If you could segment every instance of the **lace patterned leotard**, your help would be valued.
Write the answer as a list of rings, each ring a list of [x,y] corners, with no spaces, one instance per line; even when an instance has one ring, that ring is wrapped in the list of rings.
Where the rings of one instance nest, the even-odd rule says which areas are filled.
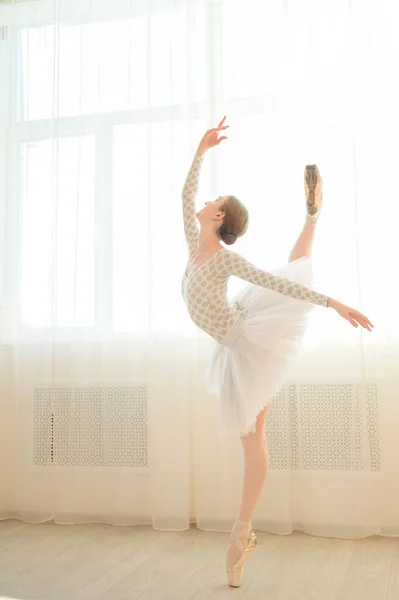
[[[239,320],[241,313],[239,306],[229,304],[227,297],[227,287],[229,276],[234,275],[253,284],[267,288],[293,298],[326,307],[328,306],[328,297],[292,281],[261,270],[249,262],[240,255],[223,247],[212,255],[209,259],[199,266],[194,266],[194,258],[199,246],[199,230],[197,226],[195,205],[200,171],[204,156],[197,153],[194,158],[182,191],[184,229],[189,251],[189,261],[182,282],[182,293],[188,309],[189,315],[196,325],[219,342],[223,341],[230,328]]]

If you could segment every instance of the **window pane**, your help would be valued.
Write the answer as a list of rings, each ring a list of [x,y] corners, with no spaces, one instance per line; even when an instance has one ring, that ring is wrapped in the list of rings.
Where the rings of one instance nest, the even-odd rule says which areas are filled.
[[[20,72],[18,96],[21,102],[21,108],[19,116],[20,120],[52,118],[55,114],[57,109],[54,103],[55,97],[55,80],[54,57],[55,50],[54,27],[29,28],[21,31],[21,68]]]
[[[248,0],[244,3],[240,0],[222,3],[223,14],[222,27],[223,74],[224,94],[229,98],[261,95],[275,88],[278,81],[281,76],[281,68],[285,50],[283,40],[281,35],[283,2],[266,2],[258,0]]]
[[[148,257],[149,213],[148,209],[149,177],[148,142],[147,124],[117,127],[114,132],[113,173],[113,279],[112,283],[113,297],[113,331],[118,332],[148,332],[149,314],[149,280]]]
[[[25,29],[21,33],[21,71],[19,95],[22,107],[20,119],[29,120],[116,111],[205,100],[205,49],[204,6],[194,6],[188,14],[183,2],[174,12],[139,16],[130,20],[70,26],[49,26]]]
[[[54,141],[48,140],[21,145],[23,194],[22,198],[21,255],[21,321],[34,327],[77,327],[94,325],[94,139],[91,135]]]
[[[223,84],[226,99],[256,96],[274,97],[274,104],[289,103],[287,115],[297,110],[299,118],[303,118],[301,111],[302,103],[316,107],[322,102],[329,117],[341,118],[348,113],[352,100],[353,73],[352,56],[354,40],[348,15],[348,3],[344,0],[335,0],[331,3],[312,0],[282,0],[271,2],[260,0],[231,0],[222,3],[223,16],[222,22]]]
[[[150,78],[149,85],[150,105],[157,106],[176,104],[191,101],[204,101],[206,92],[206,79],[205,70],[206,66],[205,23],[204,5],[191,6],[193,12],[187,15],[182,5],[181,11],[171,14],[162,14],[151,17],[150,38]]]
[[[194,152],[193,139],[196,143],[204,129],[204,124],[198,121],[193,134],[192,126],[182,122],[164,122],[147,125],[116,126],[114,133],[113,214],[113,331],[118,332],[179,331],[192,330],[192,324],[187,315],[181,295],[181,279],[187,260],[187,252],[183,231],[181,200],[181,189]],[[198,204],[209,197],[209,162],[203,169]]]
[[[151,245],[153,268],[152,305],[153,315],[152,328],[157,331],[182,332],[193,332],[197,330],[189,318],[182,298],[181,287],[182,276],[187,262],[187,250],[183,229],[181,192],[186,175],[194,154],[193,142],[195,147],[205,130],[204,122],[198,121],[192,123],[178,122],[153,124],[150,130],[152,183],[150,200],[151,204]],[[212,197],[210,190],[210,167],[212,158],[209,152],[202,169],[197,203],[198,207],[210,198],[217,197],[214,189]]]

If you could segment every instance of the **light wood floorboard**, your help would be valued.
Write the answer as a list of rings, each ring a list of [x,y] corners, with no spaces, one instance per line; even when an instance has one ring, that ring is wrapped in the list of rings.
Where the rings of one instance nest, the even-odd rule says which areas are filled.
[[[193,527],[184,532],[158,532],[149,527],[115,527],[101,524],[66,526],[49,523],[33,525],[10,520],[0,522],[0,598],[23,600],[216,600],[264,600],[399,600],[399,539],[376,537],[359,540],[342,540],[313,537],[298,533],[287,536],[277,536],[258,532],[258,545],[248,557],[242,586],[238,589],[229,588],[226,583],[224,568],[227,534],[200,531]]]

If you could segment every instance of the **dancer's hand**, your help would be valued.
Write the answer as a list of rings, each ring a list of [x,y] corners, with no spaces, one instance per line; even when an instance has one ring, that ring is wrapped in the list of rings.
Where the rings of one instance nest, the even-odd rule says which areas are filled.
[[[343,304],[333,299],[329,299],[328,303],[328,307],[334,308],[339,315],[344,318],[352,324],[352,326],[357,328],[359,325],[371,332],[374,326],[369,320],[368,318],[358,311]]]
[[[220,132],[228,128],[230,126],[224,124],[226,117],[224,117],[217,127],[209,130],[206,132],[201,141],[198,148],[198,153],[203,154],[210,148],[219,145],[219,143],[228,138],[226,136],[218,137]]]

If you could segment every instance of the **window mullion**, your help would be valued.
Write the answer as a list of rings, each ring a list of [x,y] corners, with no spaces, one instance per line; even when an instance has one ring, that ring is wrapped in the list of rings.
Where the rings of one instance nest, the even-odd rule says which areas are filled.
[[[17,83],[19,54],[18,31],[11,27],[1,27],[0,70],[4,84],[5,93],[1,94],[0,105],[0,137],[1,141],[0,160],[0,221],[3,225],[0,234],[1,262],[0,299],[5,299],[11,311],[7,316],[16,325],[20,320],[20,258],[21,222],[20,218],[21,204],[20,181],[21,183],[21,145],[16,141],[15,130],[17,111]],[[12,327],[12,322],[6,325]]]
[[[113,164],[113,130],[111,122],[104,122],[103,126],[99,129],[96,135],[95,156],[95,325],[98,332],[104,334],[112,333],[112,300],[113,294],[112,275],[112,237],[113,233],[112,224],[112,186]]]
[[[218,2],[208,2],[207,7],[206,20],[207,26],[206,30],[207,36],[207,48],[206,67],[208,76],[209,96],[209,115],[210,121],[209,126],[215,127],[221,118],[221,108],[223,104],[223,72],[222,49],[222,5]],[[218,169],[216,161],[212,160],[210,166],[211,185],[213,189],[217,189],[218,179]]]

